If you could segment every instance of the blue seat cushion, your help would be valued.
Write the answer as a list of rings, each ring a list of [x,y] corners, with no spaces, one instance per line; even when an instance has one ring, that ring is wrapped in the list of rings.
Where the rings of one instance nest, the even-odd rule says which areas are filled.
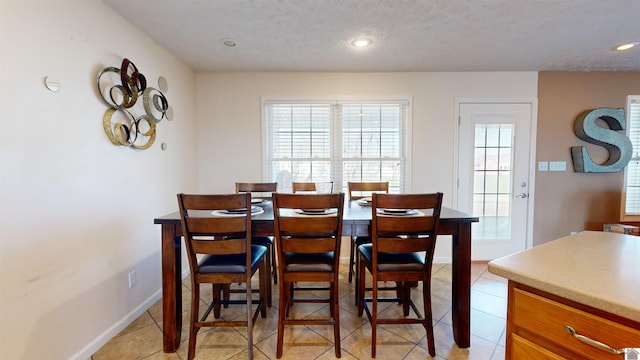
[[[246,258],[245,254],[232,254],[230,255],[205,255],[199,262],[199,273],[244,273],[246,270]],[[259,245],[251,245],[251,269],[255,268],[265,255],[267,250],[265,246]]]
[[[424,257],[419,253],[378,253],[378,271],[422,271],[424,268]],[[372,263],[373,244],[370,244],[359,245],[358,250],[366,259],[370,263]]]

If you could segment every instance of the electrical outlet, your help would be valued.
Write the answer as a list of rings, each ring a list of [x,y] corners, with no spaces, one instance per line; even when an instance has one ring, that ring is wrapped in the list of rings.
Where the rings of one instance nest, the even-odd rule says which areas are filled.
[[[132,288],[136,286],[136,274],[135,270],[133,271],[131,271],[128,276],[128,280],[129,288]]]

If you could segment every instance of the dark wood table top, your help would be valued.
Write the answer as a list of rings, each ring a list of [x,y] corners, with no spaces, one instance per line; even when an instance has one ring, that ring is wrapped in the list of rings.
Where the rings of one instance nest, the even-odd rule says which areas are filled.
[[[343,220],[346,223],[367,223],[371,221],[372,217],[371,207],[359,205],[356,201],[352,201],[346,200],[344,209]],[[441,223],[454,222],[458,223],[463,222],[478,222],[479,218],[469,214],[445,207],[442,207],[441,214]],[[252,216],[252,221],[273,221],[273,211],[270,200],[263,206],[264,212],[260,214]],[[180,220],[179,211],[174,212],[154,219],[154,224],[179,224]]]

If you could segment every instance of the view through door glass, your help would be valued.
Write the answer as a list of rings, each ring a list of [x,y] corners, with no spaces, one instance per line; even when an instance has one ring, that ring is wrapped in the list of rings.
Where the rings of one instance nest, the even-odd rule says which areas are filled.
[[[509,240],[511,231],[511,218],[510,214],[511,202],[511,191],[513,179],[512,172],[512,166],[513,124],[475,124],[473,184],[473,214],[483,219],[472,230],[473,239],[479,240],[490,239]]]

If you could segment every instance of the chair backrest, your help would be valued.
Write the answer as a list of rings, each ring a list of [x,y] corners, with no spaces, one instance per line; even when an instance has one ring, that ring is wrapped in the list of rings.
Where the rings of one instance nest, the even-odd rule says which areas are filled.
[[[362,198],[371,196],[374,193],[388,193],[389,189],[389,182],[348,182],[348,186],[349,200],[357,200]]]
[[[272,194],[277,191],[277,182],[267,183],[250,183],[236,182],[235,185],[236,189],[236,193],[252,193],[253,197],[266,198],[270,198]]]
[[[320,182],[292,182],[292,193],[302,192],[306,192],[325,193],[333,193],[333,181],[324,181]]]
[[[283,253],[322,253],[333,252],[336,265],[339,260],[340,242],[342,234],[342,226],[344,197],[344,193],[328,194],[296,194],[275,193],[273,197],[274,223],[276,241],[280,260],[283,261]],[[303,211],[324,210],[325,214],[304,215]]]
[[[433,193],[431,194],[372,194],[372,227],[373,261],[377,263],[377,252],[384,252],[400,253],[405,252],[419,252],[426,251],[426,258],[425,265],[430,267],[432,261],[438,231],[443,193]]]
[[[316,184],[313,182],[292,182],[292,192],[295,193],[303,191],[306,192],[315,192],[316,190]]]
[[[215,195],[201,195],[177,194],[182,226],[190,267],[194,273],[198,273],[198,262],[197,255],[203,254],[208,255],[219,255],[246,254],[247,269],[250,269],[251,257],[250,251],[251,245],[251,211],[247,211],[246,215],[242,214],[231,216],[215,216],[216,212],[231,209],[251,209],[251,193]]]

